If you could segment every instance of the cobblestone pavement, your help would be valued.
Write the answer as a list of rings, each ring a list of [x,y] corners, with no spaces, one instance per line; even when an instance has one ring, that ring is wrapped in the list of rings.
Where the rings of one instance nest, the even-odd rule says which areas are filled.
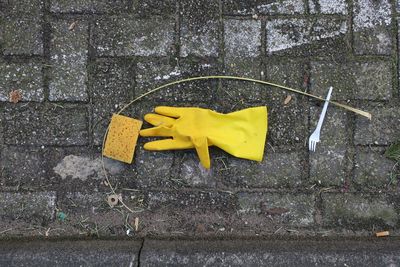
[[[247,237],[277,235],[324,236],[369,236],[379,230],[390,230],[392,235],[399,235],[400,217],[399,168],[384,156],[385,148],[400,138],[398,39],[400,3],[392,0],[275,0],[206,0],[202,1],[186,0],[0,0],[0,237],[84,237],[88,236],[111,237]],[[316,153],[308,153],[306,141],[315,126],[322,104],[302,96],[246,82],[209,80],[174,86],[145,98],[123,113],[140,119],[157,105],[198,106],[226,112],[257,105],[266,105],[269,109],[269,129],[264,159],[260,164],[235,158],[218,149],[211,148],[212,170],[201,169],[195,151],[148,152],[143,150],[144,139],[139,139],[134,164],[128,165],[109,160],[104,161],[112,183],[132,213],[120,205],[112,209],[105,201],[110,189],[101,170],[101,142],[111,115],[131,99],[161,84],[188,77],[214,74],[237,75],[271,81],[323,96],[331,84],[334,88],[333,99],[372,112],[371,121],[331,105]],[[9,103],[9,94],[20,89],[22,99],[17,103]],[[289,94],[293,98],[288,104],[283,103]]]

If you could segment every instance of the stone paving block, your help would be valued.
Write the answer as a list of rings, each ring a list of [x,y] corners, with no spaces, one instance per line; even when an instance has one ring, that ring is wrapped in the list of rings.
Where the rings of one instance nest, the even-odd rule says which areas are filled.
[[[325,118],[323,126],[321,130],[321,140],[319,144],[326,146],[332,147],[336,147],[344,145],[347,145],[351,143],[351,136],[350,123],[348,120],[348,113],[344,109],[337,107],[329,106]],[[310,131],[310,136],[315,129],[317,125],[319,117],[323,107],[321,102],[319,106],[310,106]]]
[[[50,70],[51,80],[49,86],[50,93],[49,97],[50,101],[88,101],[87,84],[87,75],[86,70],[88,47],[88,22],[81,20],[59,20],[52,23],[52,34],[50,47],[51,53],[51,66]],[[76,22],[76,26],[71,30],[69,30],[70,25]]]
[[[44,97],[44,93],[42,73],[42,68],[41,64],[35,62],[23,63],[10,63],[0,62],[0,101],[9,101],[9,95],[11,91],[16,90],[20,90],[22,97],[22,101],[43,101]]]
[[[225,19],[224,22],[224,38],[225,56],[225,60],[229,62],[229,59],[234,58],[254,58],[260,56],[261,46],[261,22],[254,20],[245,20]]]
[[[2,170],[0,178],[0,188],[7,190],[40,190],[44,188],[48,190],[63,190],[98,191],[107,190],[107,187],[103,185],[102,180],[105,178],[103,173],[100,153],[86,148],[73,147],[69,148],[49,147],[44,146],[40,147],[7,146],[3,148],[1,156],[0,169]],[[113,178],[117,176],[119,185],[129,185],[133,175],[129,176],[128,169],[125,164],[105,158],[104,162],[108,175]]]
[[[346,193],[337,194],[329,193],[322,193],[323,207],[323,224],[326,226],[344,227],[354,229],[378,229],[375,227],[383,227],[382,229],[392,228],[398,224],[399,215],[396,206],[396,204],[387,197],[379,195],[356,194]]]
[[[139,13],[140,15],[147,16],[159,15],[164,16],[170,16],[174,15],[177,11],[177,1],[175,0],[165,0],[161,1],[157,0],[135,0],[133,3],[133,9],[135,13]]]
[[[99,13],[97,12],[106,13],[112,13],[119,12],[128,11],[129,7],[129,0],[115,0],[111,1],[107,0],[51,0],[51,6],[50,8],[51,12],[60,13]]]
[[[136,78],[137,86],[135,89],[135,96],[138,96],[156,87],[173,81],[191,77],[204,76],[216,74],[218,71],[218,65],[214,60],[210,59],[205,60],[183,59],[176,65],[172,64],[169,59],[162,58],[157,60],[143,60],[138,62]],[[209,80],[207,81],[194,81],[173,86],[164,89],[159,93],[155,93],[145,98],[148,99],[155,99],[159,101],[180,102],[192,102],[203,103],[212,100],[216,94],[218,84],[216,80]]]
[[[399,169],[395,168],[395,162],[389,159],[384,156],[385,149],[375,148],[357,148],[356,151],[355,165],[354,176],[354,183],[359,187],[364,188],[385,188],[388,186],[396,186],[400,177]]]
[[[246,219],[246,215],[256,215],[266,220],[270,221],[270,223],[275,223],[293,225],[300,227],[311,226],[314,222],[314,215],[315,210],[314,205],[314,195],[278,193],[252,193],[242,192],[237,194],[239,204],[238,209],[239,215],[240,213],[245,221]]]
[[[112,114],[116,112],[132,99],[134,94],[134,78],[135,74],[134,69],[135,66],[131,60],[110,60],[98,60],[90,66],[91,72],[92,97],[93,117],[93,127],[92,131],[94,144],[98,145],[102,144],[105,131],[110,121]]]
[[[180,166],[179,167],[179,176],[175,177],[176,175],[172,174],[174,180],[175,178],[176,184],[181,183],[187,186],[194,187],[215,188],[219,182],[218,172],[221,167],[219,160],[220,158],[218,154],[210,148],[211,166],[209,170],[205,169],[201,164],[196,152],[195,151],[183,153],[183,157],[179,159]]]
[[[0,0],[0,12],[3,12],[7,14],[19,14],[23,13],[33,15],[38,15],[40,14],[43,7],[44,1],[42,0],[16,0],[12,1],[8,0]]]
[[[280,59],[276,61],[270,60],[266,63],[265,70],[266,81],[289,87],[300,90],[305,90],[305,84],[307,84],[307,78],[305,70],[305,63],[293,60],[282,60]],[[300,95],[290,93],[289,91],[282,90],[278,88],[270,86],[264,86],[266,93],[266,99],[267,103],[278,103],[282,105],[289,94],[295,101]]]
[[[346,35],[348,31],[348,25],[344,19],[334,18],[320,18],[316,20],[310,19],[302,19],[295,18],[291,19],[275,19],[267,21],[266,26],[266,47],[268,55],[277,54],[282,55],[305,56],[323,54],[343,54],[349,49],[347,44]]]
[[[218,20],[219,18],[219,6],[217,1],[208,0],[204,1],[183,0],[181,3],[181,12],[182,16],[180,26],[180,41],[181,45],[180,54],[181,57],[186,57],[190,55],[202,57],[215,57],[219,55],[219,32],[220,24]]]
[[[209,21],[203,25],[197,25],[193,26],[186,21],[183,21],[181,28],[181,45],[180,56],[183,57],[191,56],[208,57],[215,57],[219,55],[219,21]]]
[[[94,46],[97,50],[97,54],[101,56],[164,56],[169,55],[173,52],[174,38],[174,20],[170,19],[165,19],[155,16],[150,19],[138,19],[132,16],[110,16],[96,20],[94,27]]]
[[[135,183],[138,188],[164,188],[175,184],[173,179],[177,179],[177,177],[173,177],[173,171],[174,155],[173,151],[146,151],[143,147],[143,143],[139,143],[136,148],[134,162],[134,171],[136,172],[135,179]]]
[[[254,0],[223,0],[223,13],[226,15],[251,15],[255,14],[268,15],[283,14],[287,15],[298,14],[303,14],[305,11],[304,2],[300,0],[280,0],[276,1],[260,0],[262,1]]]
[[[313,14],[332,14],[345,15],[349,12],[347,11],[348,5],[346,0],[338,0],[334,1],[326,0],[311,0],[310,2],[309,0],[309,5],[310,13]]]
[[[307,182],[303,180],[304,172],[305,155],[299,152],[292,152],[286,151],[276,152],[271,149],[271,147],[266,146],[266,150],[262,162],[251,161],[237,158],[222,158],[226,169],[223,171],[224,175],[224,185],[229,188],[291,188],[298,187]]]
[[[11,15],[7,16],[0,16],[0,23],[3,27],[0,27],[0,47],[2,47],[3,53],[5,55],[43,55],[43,33],[41,20],[41,16],[15,15]]]
[[[31,104],[29,105],[10,107],[5,110],[4,121],[5,126],[4,133],[4,139],[6,144],[15,145],[56,145],[60,146],[65,145],[86,145],[88,142],[88,116],[86,107],[73,105],[69,106],[65,105],[61,107],[50,105],[39,105]]]
[[[279,102],[275,103],[271,103],[268,109],[268,123],[269,127],[268,134],[268,139],[270,143],[274,146],[291,145],[299,146],[303,146],[308,133],[307,127],[308,125],[308,116],[306,111],[307,109],[302,105],[298,99],[294,99],[287,105],[282,105],[284,104]]]
[[[353,6],[353,11],[354,17],[353,21],[354,41],[354,50],[356,54],[369,54],[390,55],[392,47],[391,22],[392,24],[392,8],[390,0],[381,0],[377,1],[371,0],[356,0]]]
[[[251,105],[266,105],[263,103],[266,87],[259,84],[245,81],[226,80],[222,80],[222,86],[217,95],[219,104],[228,110],[233,110],[242,108],[242,106],[246,104]],[[260,67],[260,60],[251,58],[235,58],[225,63],[224,74],[229,75],[249,78],[260,79],[261,70]]]
[[[360,145],[367,145],[371,144],[380,145],[387,145],[396,141],[400,139],[400,110],[396,104],[390,105],[377,104],[363,107],[362,109],[368,111],[373,115],[371,121],[366,118],[359,116],[356,117],[355,130],[354,140],[355,144]]]
[[[329,146],[324,144],[318,143],[317,147],[315,152],[310,153],[310,177],[311,181],[318,185],[325,186],[339,186],[344,185],[348,178],[349,178],[351,166],[350,167],[351,162],[347,151],[347,147],[342,145],[340,146]]]
[[[46,225],[54,219],[56,196],[55,192],[50,191],[46,192],[17,193],[0,192],[0,218],[4,220],[21,221],[21,220],[33,224]]]
[[[351,99],[372,100],[389,100],[392,96],[393,91],[392,70],[392,62],[375,60],[373,61],[336,63],[330,62],[319,62],[315,61],[311,63],[311,93],[312,93],[325,98],[328,90],[329,86],[333,86],[332,100],[347,100]]]

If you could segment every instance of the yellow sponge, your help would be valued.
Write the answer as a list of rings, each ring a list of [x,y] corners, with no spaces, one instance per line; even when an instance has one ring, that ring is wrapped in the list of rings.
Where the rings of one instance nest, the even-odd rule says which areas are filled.
[[[132,118],[117,114],[113,114],[103,152],[104,156],[127,163],[131,163],[133,159],[134,151],[142,124],[142,121],[137,120]]]

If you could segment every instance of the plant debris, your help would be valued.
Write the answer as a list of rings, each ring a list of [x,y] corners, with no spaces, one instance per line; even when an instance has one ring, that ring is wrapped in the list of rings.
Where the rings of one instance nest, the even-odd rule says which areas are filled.
[[[292,99],[292,97],[293,96],[289,95],[285,98],[284,103],[284,105],[288,105]]]
[[[22,95],[21,91],[16,89],[17,90],[12,90],[9,95],[9,101],[15,104],[16,103],[17,103],[22,100]]]
[[[389,236],[389,231],[381,231],[383,232],[378,232],[376,233],[376,237],[382,237]]]
[[[135,227],[135,231],[137,232],[139,227],[139,218],[137,217],[135,217],[134,223]]]
[[[70,31],[74,30],[74,29],[76,26],[78,22],[79,21],[75,21],[73,22],[69,25],[68,30]]]
[[[385,155],[388,158],[396,161],[400,161],[400,141],[397,141],[399,142],[393,144],[386,150]]]
[[[112,207],[113,207],[117,205],[122,199],[122,198],[121,194],[112,194],[107,197],[107,201],[111,208]]]

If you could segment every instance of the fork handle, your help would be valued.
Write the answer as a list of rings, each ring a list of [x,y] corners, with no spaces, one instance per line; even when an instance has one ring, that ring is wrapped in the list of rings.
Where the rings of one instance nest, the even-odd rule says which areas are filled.
[[[332,85],[329,89],[324,105],[316,128],[319,132],[320,131],[324,120],[324,118],[326,114],[327,109],[331,96],[333,88]]]

